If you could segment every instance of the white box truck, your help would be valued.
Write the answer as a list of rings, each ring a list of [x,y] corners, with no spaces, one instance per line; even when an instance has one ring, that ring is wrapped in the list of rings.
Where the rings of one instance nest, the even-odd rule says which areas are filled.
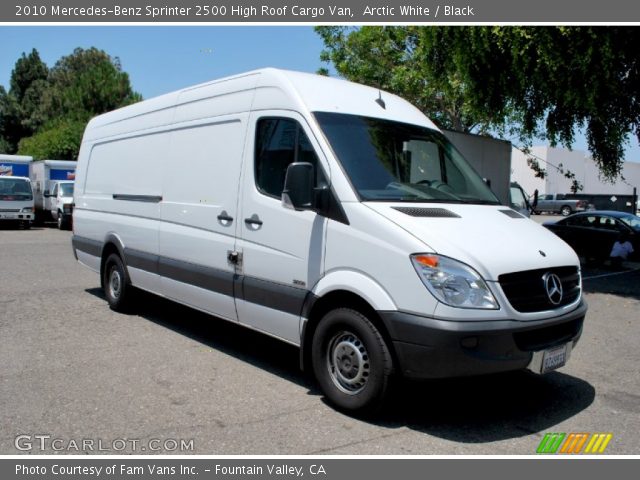
[[[264,69],[180,90],[96,117],[87,126],[81,146],[76,179],[73,248],[77,260],[99,274],[109,306],[116,310],[127,308],[137,287],[299,346],[302,367],[312,371],[326,397],[339,408],[351,411],[379,407],[394,375],[418,378],[433,378],[527,369],[542,373],[564,366],[580,337],[587,308],[582,296],[580,264],[574,251],[550,231],[501,204],[479,176],[429,119],[403,99],[376,89],[328,77],[271,69]]]
[[[35,161],[30,164],[29,175],[33,186],[35,211],[38,221],[48,220],[52,218],[52,209],[53,211],[58,198],[53,196],[53,190],[57,183],[61,181],[74,181],[77,162],[70,160],[52,160],[48,159]],[[72,199],[68,199],[66,203],[67,215],[70,215],[70,211],[72,203]],[[64,214],[64,202],[61,207]],[[57,220],[57,216],[53,213],[53,218]],[[63,226],[68,225],[64,221]]]
[[[28,180],[29,174],[29,166],[32,161],[32,157],[27,156],[0,154],[0,220],[1,224],[14,223],[21,226],[26,229],[30,228],[34,217],[34,203],[31,184]]]
[[[0,223],[4,224],[11,223],[21,226],[25,229],[30,229],[34,217],[33,210],[33,197],[31,185],[28,177],[19,177],[3,175],[0,178]]]
[[[29,166],[34,158],[28,156],[16,155],[0,154],[0,176],[29,177]]]

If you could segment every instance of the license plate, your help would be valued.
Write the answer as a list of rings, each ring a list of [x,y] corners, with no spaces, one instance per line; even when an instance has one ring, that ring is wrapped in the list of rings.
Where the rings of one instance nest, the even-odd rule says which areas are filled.
[[[552,371],[565,365],[567,361],[567,344],[549,349],[545,351],[543,356],[542,363],[541,373]]]

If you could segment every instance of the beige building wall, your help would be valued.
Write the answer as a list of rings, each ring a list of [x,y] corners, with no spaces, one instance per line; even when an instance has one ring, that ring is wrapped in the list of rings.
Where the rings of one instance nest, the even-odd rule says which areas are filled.
[[[528,165],[526,159],[529,158],[516,148],[512,148],[511,171],[511,180],[518,182],[530,196],[536,188],[542,194],[570,193],[572,181],[566,178],[556,167],[561,167],[564,171],[568,170],[575,174],[576,178],[584,187],[580,193],[591,194],[619,194],[632,195],[634,185],[640,192],[640,163],[629,161],[625,162],[622,174],[625,180],[618,178],[614,183],[606,182],[600,177],[598,168],[591,156],[581,151],[570,151],[566,149],[543,146],[538,146],[531,149],[531,153],[538,158],[539,165],[546,170],[547,175],[544,180],[535,177],[535,173]]]

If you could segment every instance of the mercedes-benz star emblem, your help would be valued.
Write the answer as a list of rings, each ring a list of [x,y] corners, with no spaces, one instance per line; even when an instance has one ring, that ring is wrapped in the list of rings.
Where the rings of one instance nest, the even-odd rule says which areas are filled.
[[[562,283],[559,277],[555,273],[548,272],[542,277],[549,300],[553,305],[558,305],[562,300],[563,294],[563,290]]]

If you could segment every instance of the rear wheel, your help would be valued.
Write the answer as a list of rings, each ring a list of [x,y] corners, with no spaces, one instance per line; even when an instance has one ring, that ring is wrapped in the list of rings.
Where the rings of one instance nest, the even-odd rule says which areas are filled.
[[[566,205],[562,206],[562,207],[560,212],[562,216],[567,216],[571,214],[572,212],[572,210],[570,206]]]
[[[133,289],[123,264],[120,258],[117,254],[110,254],[105,263],[103,283],[106,298],[112,310],[122,312],[127,310],[131,303],[132,289]]]
[[[390,352],[381,334],[368,318],[355,310],[344,308],[340,308],[331,311],[324,316],[314,334],[312,348],[312,360],[314,373],[322,391],[331,402],[339,408],[352,411],[374,411],[382,405],[388,390],[393,368]]]

